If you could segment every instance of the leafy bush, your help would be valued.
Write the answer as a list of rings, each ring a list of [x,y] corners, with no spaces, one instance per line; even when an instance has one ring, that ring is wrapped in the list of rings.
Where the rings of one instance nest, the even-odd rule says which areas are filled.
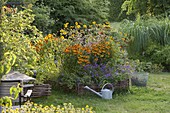
[[[63,105],[54,106],[54,105],[49,106],[45,106],[39,105],[35,103],[31,102],[26,102],[23,106],[22,108],[18,108],[14,109],[10,108],[6,108],[6,109],[2,111],[2,113],[11,112],[9,113],[13,112],[12,113],[16,112],[21,113],[26,112],[33,113],[37,112],[35,113],[95,113],[95,111],[91,108],[93,107],[89,107],[87,104],[86,107],[82,108],[75,108],[74,105],[73,105],[70,103],[66,104],[68,103],[64,103]]]
[[[133,66],[136,72],[144,72],[155,73],[159,73],[163,71],[164,67],[160,64],[158,64],[150,62],[143,62],[137,59],[138,60],[134,60],[130,61],[133,63],[131,63]]]

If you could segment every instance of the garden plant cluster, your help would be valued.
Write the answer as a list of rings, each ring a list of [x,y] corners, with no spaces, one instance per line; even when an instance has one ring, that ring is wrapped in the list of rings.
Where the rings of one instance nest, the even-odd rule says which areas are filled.
[[[115,88],[122,83],[126,81],[128,83],[126,88],[129,88],[129,81],[134,80],[138,81],[140,79],[136,75],[142,76],[143,81],[141,84],[145,86],[148,79],[148,73],[158,73],[164,71],[170,71],[170,20],[168,16],[169,10],[167,6],[168,2],[160,3],[157,0],[140,1],[126,0],[115,1],[115,4],[114,4],[109,0],[94,0],[90,2],[77,0],[72,0],[75,1],[70,3],[66,0],[55,0],[45,1],[37,0],[25,1],[29,4],[21,4],[19,1],[19,6],[12,7],[3,0],[0,3],[0,77],[12,71],[18,71],[33,77],[36,70],[36,79],[35,84],[50,84],[54,90],[63,89],[61,90],[77,93],[77,89],[78,85],[97,86],[100,90],[104,84],[111,83]],[[0,98],[0,107],[3,106],[3,113],[18,113],[22,112],[39,113],[39,112],[44,113],[95,113],[93,109],[87,105],[83,108],[78,108],[70,103],[64,103],[63,105],[53,106],[55,105],[45,106],[30,102],[25,103],[22,108],[13,110],[12,107],[12,99],[16,99],[21,89],[16,89],[12,87],[10,91],[15,97],[8,97]],[[116,28],[108,21],[109,17],[109,13],[116,18],[111,20],[118,20],[121,18],[128,18],[132,20],[126,19],[120,22],[119,28]],[[115,11],[108,11],[115,8],[108,7],[112,5],[116,4],[123,7],[116,9],[120,12],[115,15]],[[144,7],[141,11],[140,2],[143,4],[147,4],[148,7]],[[161,8],[155,3],[159,3]],[[143,80],[143,75],[147,75]],[[161,16],[161,12],[165,12]],[[13,3],[13,0],[8,1]],[[157,17],[154,15],[160,15]]]

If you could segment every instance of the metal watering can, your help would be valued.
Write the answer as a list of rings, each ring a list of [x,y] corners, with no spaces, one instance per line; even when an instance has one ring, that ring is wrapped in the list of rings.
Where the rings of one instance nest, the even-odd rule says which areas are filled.
[[[104,99],[112,99],[112,94],[114,90],[113,85],[109,83],[107,83],[102,87],[101,92],[97,92],[89,87],[87,86],[84,87],[84,88],[89,90],[96,94]],[[108,89],[104,89],[105,85],[106,86],[109,85],[112,87],[112,90]]]

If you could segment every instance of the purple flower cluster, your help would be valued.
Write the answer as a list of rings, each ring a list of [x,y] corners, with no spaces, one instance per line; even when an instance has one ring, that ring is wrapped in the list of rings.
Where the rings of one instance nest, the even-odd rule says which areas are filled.
[[[90,75],[92,76],[90,77],[103,77],[107,78],[112,76],[112,73],[114,69],[111,67],[105,65],[107,64],[100,64],[94,63],[96,64],[89,64],[84,66],[85,73],[86,72]]]

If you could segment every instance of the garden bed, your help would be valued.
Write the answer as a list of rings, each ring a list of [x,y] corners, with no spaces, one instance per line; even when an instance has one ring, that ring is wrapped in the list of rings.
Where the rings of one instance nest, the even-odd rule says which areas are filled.
[[[129,79],[125,79],[127,80],[119,81],[115,84],[113,84],[114,90],[114,92],[119,93],[123,92],[127,92],[129,89]],[[76,92],[78,95],[82,95],[87,93],[88,92],[84,87],[86,86],[82,84],[78,84],[76,88]],[[94,84],[92,85],[89,86],[89,87],[98,92],[102,91],[101,90],[101,89],[98,85]]]

